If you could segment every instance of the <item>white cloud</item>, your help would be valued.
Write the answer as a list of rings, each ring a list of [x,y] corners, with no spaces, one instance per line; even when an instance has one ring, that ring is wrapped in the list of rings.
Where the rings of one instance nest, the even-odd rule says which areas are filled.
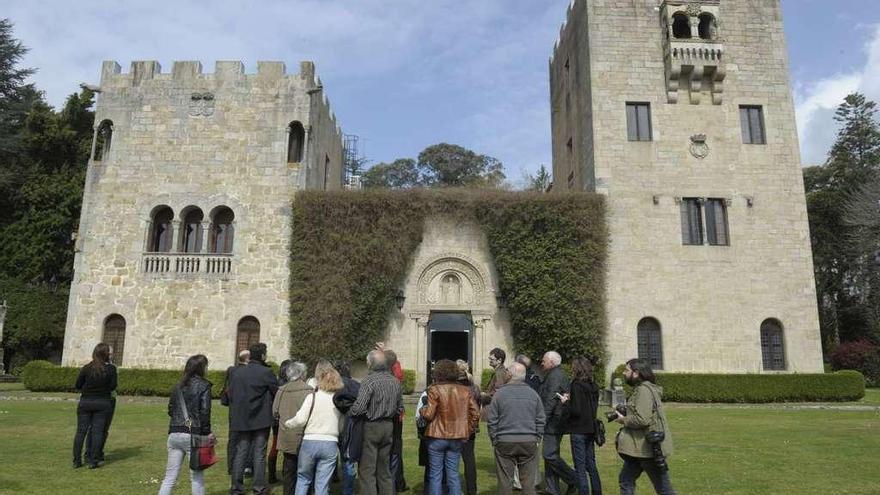
[[[876,101],[880,100],[880,25],[872,27],[870,39],[865,46],[867,58],[864,66],[849,73],[838,74],[811,84],[800,83],[796,85],[795,97],[796,101],[796,110],[803,164],[807,166],[825,163],[828,151],[835,140],[838,128],[833,118],[836,109],[847,95],[854,92],[859,92]]]

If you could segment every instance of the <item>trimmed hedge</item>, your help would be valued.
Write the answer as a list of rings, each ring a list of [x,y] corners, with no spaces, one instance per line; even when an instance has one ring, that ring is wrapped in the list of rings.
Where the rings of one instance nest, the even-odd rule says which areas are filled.
[[[657,384],[663,387],[663,400],[669,402],[710,403],[760,403],[783,402],[831,402],[854,401],[862,399],[865,394],[865,379],[861,373],[849,369],[833,373],[821,374],[708,374],[656,373]],[[620,366],[613,377],[622,377]]]
[[[181,372],[176,370],[138,369],[130,368],[118,368],[118,382],[117,395],[146,396],[169,396],[172,387],[180,380]],[[32,391],[55,392],[76,392],[75,384],[80,368],[76,367],[63,367],[57,366],[47,361],[32,361],[25,366],[22,373],[22,379],[26,388]],[[225,379],[225,371],[208,371],[208,379],[212,384],[212,394],[213,398],[219,398]],[[404,369],[403,393],[408,394],[413,393],[415,382],[415,370]]]
[[[500,291],[506,301],[516,351],[532,355],[555,348],[567,360],[576,355],[588,355],[601,364],[604,360],[605,306],[604,289],[607,236],[604,199],[600,195],[583,193],[543,194],[482,189],[470,190],[444,189],[394,191],[376,189],[353,192],[302,191],[295,196],[292,209],[290,308],[291,355],[358,360],[383,337],[395,307],[395,299],[410,267],[414,253],[421,242],[426,219],[436,215],[457,221],[474,222],[484,230],[497,271]]]
[[[118,368],[117,394],[122,395],[149,396],[168,396],[173,387],[181,378],[181,371],[174,370],[141,369],[129,368]],[[80,368],[76,367],[63,367],[57,366],[47,361],[32,361],[25,366],[22,373],[22,379],[26,388],[32,391],[59,392],[76,392],[75,384]],[[212,383],[212,394],[214,398],[218,398],[222,389],[225,378],[225,371],[208,371],[207,379]]]

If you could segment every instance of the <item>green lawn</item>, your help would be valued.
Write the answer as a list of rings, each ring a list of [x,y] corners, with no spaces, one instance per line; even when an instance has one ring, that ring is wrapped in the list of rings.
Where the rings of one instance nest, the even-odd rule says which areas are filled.
[[[877,494],[880,490],[880,477],[877,467],[880,456],[880,411],[802,410],[755,407],[741,408],[670,405],[668,413],[677,449],[670,462],[674,484],[681,494]],[[107,447],[107,464],[98,471],[70,468],[76,401],[9,400],[12,392],[0,405],[0,494],[155,494],[164,471],[167,420],[163,399],[121,399]],[[494,463],[484,430],[478,441],[478,461],[480,494],[495,494]],[[600,470],[606,493],[617,493],[616,476],[621,464],[610,444],[598,451]],[[413,429],[406,430],[406,475],[410,485],[421,486],[422,470],[417,464],[417,444]],[[229,490],[224,464],[207,470],[208,494],[221,495]],[[221,440],[220,451],[225,454],[226,409],[215,404],[215,427]],[[184,475],[176,493],[189,493],[188,475]],[[640,494],[653,493],[646,478],[640,481]],[[880,403],[880,391],[871,390],[867,402]],[[51,394],[60,399],[70,398],[70,394]]]

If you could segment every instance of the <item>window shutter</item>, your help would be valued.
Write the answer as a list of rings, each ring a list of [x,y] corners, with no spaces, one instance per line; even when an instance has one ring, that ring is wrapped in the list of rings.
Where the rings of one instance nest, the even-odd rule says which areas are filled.
[[[639,141],[638,125],[638,121],[637,110],[636,105],[631,104],[627,104],[626,107],[627,129],[628,141]]]
[[[752,144],[752,138],[750,128],[749,109],[746,107],[740,107],[741,132],[742,134],[742,142],[746,144]]]
[[[652,137],[652,131],[650,121],[650,106],[647,104],[636,105],[638,121],[638,141],[651,141]]]
[[[749,109],[750,117],[750,130],[752,139],[751,144],[765,144],[764,129],[761,108],[759,107]]]

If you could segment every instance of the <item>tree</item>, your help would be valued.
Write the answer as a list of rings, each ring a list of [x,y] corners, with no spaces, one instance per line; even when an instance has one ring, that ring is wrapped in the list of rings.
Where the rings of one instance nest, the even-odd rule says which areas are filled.
[[[848,229],[847,247],[853,264],[851,272],[855,274],[853,282],[856,289],[852,295],[863,309],[862,313],[866,319],[868,330],[864,336],[880,343],[880,177],[875,177],[872,181],[855,191],[844,204],[843,219]],[[846,340],[855,340],[860,336],[856,335]]]
[[[544,165],[542,164],[539,169],[534,175],[527,173],[525,177],[526,183],[525,189],[531,191],[546,192],[552,182],[551,176]]]
[[[424,184],[428,186],[481,186],[498,187],[506,177],[503,171],[503,166],[500,161],[492,157],[478,154],[461,146],[443,143],[426,147],[418,156],[418,167],[422,171]]]
[[[872,181],[880,167],[880,129],[876,120],[876,105],[858,93],[847,96],[836,112],[835,120],[841,124],[837,140],[830,151],[828,159],[823,166],[807,168],[803,171],[810,225],[821,329],[825,351],[830,351],[842,341],[854,340],[871,333],[871,319],[864,299],[869,292],[867,270],[876,270],[873,266],[867,265],[849,245],[856,228],[844,221],[846,205],[861,186]]]
[[[374,188],[379,187],[393,189],[410,188],[422,185],[422,179],[416,163],[413,159],[404,158],[395,160],[391,163],[378,163],[365,172],[362,177],[362,183],[364,188]]]

